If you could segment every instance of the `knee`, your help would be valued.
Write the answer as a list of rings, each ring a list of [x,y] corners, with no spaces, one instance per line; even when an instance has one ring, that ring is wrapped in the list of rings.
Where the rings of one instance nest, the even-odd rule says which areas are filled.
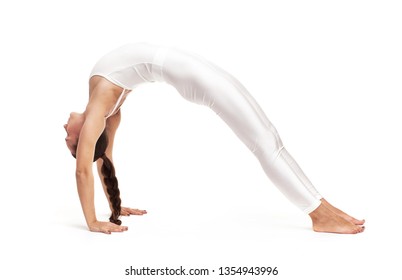
[[[262,156],[266,158],[267,157],[274,159],[278,156],[283,148],[283,144],[281,139],[276,129],[273,126],[268,129],[266,129],[257,135],[251,150],[258,157]]]

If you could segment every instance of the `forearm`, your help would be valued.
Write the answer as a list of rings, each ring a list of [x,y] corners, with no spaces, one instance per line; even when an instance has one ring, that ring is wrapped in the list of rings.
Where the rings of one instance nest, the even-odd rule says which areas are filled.
[[[76,174],[77,188],[82,208],[85,218],[88,228],[92,222],[93,223],[97,221],[95,210],[94,199],[94,181],[92,173],[77,172]]]

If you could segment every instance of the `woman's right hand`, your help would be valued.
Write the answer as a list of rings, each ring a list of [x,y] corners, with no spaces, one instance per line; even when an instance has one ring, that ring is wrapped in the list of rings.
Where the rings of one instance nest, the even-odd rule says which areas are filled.
[[[128,227],[124,226],[120,226],[110,222],[103,222],[97,221],[92,223],[88,226],[90,231],[93,232],[101,232],[106,234],[110,234],[113,232],[120,232],[127,231],[128,229]]]

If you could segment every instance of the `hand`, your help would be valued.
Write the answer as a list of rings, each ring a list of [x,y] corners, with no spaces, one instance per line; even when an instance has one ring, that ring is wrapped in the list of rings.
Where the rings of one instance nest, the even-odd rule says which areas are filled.
[[[128,229],[128,227],[124,226],[120,226],[110,222],[103,222],[98,221],[91,223],[89,226],[89,230],[93,232],[101,232],[106,234],[110,234],[113,232],[120,232],[127,231]]]
[[[142,215],[147,214],[147,211],[145,210],[134,209],[126,207],[121,207],[121,213],[119,213],[123,216],[138,215]]]

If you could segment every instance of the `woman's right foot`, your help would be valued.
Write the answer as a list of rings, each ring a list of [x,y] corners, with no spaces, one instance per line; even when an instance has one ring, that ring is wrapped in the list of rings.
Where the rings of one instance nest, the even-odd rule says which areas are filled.
[[[326,203],[321,203],[319,207],[309,214],[312,220],[313,224],[313,230],[317,232],[339,233],[342,234],[353,234],[360,233],[364,231],[364,226],[357,225],[350,221],[335,213],[324,204]]]
[[[324,199],[321,199],[322,204],[325,206],[330,210],[336,214],[340,216],[346,220],[351,222],[356,225],[363,225],[365,222],[365,220],[359,220],[349,215],[337,208],[332,205],[327,201],[323,198]]]

